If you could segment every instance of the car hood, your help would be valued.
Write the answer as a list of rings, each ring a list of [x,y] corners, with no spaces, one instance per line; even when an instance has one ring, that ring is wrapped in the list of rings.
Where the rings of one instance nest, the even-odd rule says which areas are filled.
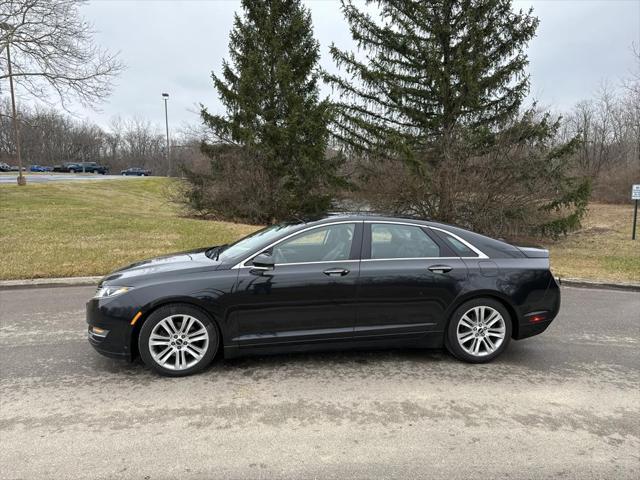
[[[144,277],[148,277],[178,271],[188,271],[192,270],[217,268],[221,263],[206,256],[205,252],[214,247],[208,247],[195,250],[171,254],[136,262],[112,272],[104,277],[101,284],[107,282],[113,284],[118,284],[124,281],[134,280]]]

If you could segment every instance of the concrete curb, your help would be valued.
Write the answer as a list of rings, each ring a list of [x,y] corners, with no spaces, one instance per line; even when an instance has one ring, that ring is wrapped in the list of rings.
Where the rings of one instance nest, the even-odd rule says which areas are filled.
[[[54,287],[85,286],[90,286],[97,285],[102,277],[100,276],[90,276],[86,277],[45,278],[37,279],[29,279],[0,281],[0,290]],[[561,286],[584,288],[607,289],[629,291],[640,291],[640,283],[623,282],[617,283],[595,280],[591,280],[575,278],[566,278],[556,277],[556,279]]]
[[[620,282],[616,283],[598,280],[591,280],[575,278],[557,278],[557,279],[561,286],[564,286],[580,288],[605,289],[628,291],[636,291],[640,292],[640,283],[624,282]]]
[[[79,286],[97,286],[102,276],[89,276],[85,277],[46,278],[13,280],[0,281],[0,290],[16,289],[60,287]]]

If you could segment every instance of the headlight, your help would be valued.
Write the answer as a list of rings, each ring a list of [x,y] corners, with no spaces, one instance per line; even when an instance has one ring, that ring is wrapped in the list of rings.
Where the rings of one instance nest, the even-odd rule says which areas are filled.
[[[105,286],[97,289],[96,293],[93,298],[102,298],[113,297],[130,291],[134,287],[120,286]]]

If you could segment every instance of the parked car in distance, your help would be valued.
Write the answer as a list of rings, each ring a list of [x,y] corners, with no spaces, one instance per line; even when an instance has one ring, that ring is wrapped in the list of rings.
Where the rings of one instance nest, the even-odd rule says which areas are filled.
[[[6,163],[0,163],[0,172],[7,172],[11,171],[11,167]]]
[[[121,175],[126,176],[149,176],[152,174],[151,170],[145,169],[138,167],[131,167],[121,171]]]
[[[9,171],[13,172],[26,171],[26,167],[20,167],[16,165],[12,165],[11,167],[10,165],[10,169]]]
[[[107,166],[101,165],[95,162],[79,162],[78,165],[80,168],[80,172],[91,173],[96,173],[104,175],[108,173],[109,169]]]
[[[110,169],[106,166],[100,165],[95,162],[66,162],[62,164],[54,166],[53,169],[54,172],[83,173],[92,173],[107,174]]]
[[[29,169],[32,172],[47,172],[52,171],[52,168],[47,166],[35,165],[31,165]]]
[[[131,359],[139,355],[145,363],[161,374],[181,377],[204,369],[220,351],[227,358],[241,355],[343,348],[400,347],[445,348],[459,359],[473,364],[491,361],[503,352],[512,338],[518,340],[542,333],[557,315],[560,307],[560,288],[550,270],[548,250],[520,247],[449,225],[422,220],[358,214],[338,214],[311,221],[298,221],[271,225],[232,244],[175,254],[130,264],[103,278],[94,297],[87,303],[88,340],[98,352],[108,356]]]
[[[53,172],[61,172],[70,173],[81,172],[82,168],[79,163],[75,162],[66,162],[64,163],[59,165],[55,165],[53,168]]]

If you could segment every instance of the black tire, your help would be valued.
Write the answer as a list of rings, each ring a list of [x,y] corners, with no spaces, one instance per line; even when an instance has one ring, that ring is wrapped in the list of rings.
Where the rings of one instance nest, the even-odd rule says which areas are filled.
[[[187,304],[170,304],[161,307],[150,314],[142,326],[138,340],[138,346],[141,358],[145,364],[163,376],[179,377],[191,375],[201,371],[209,365],[215,356],[219,348],[220,338],[217,327],[211,318],[203,311],[197,308]],[[167,368],[162,365],[155,360],[150,350],[149,341],[151,334],[156,326],[165,319],[177,315],[187,315],[196,319],[205,327],[209,338],[208,345],[204,354],[200,360],[195,364],[187,368],[179,370]]]
[[[74,169],[70,169],[69,172],[70,173],[75,173],[75,170]]]
[[[499,356],[507,347],[511,338],[512,332],[512,319],[507,309],[498,301],[488,298],[476,298],[468,301],[459,306],[452,315],[447,328],[445,340],[445,345],[448,351],[458,359],[470,363],[487,363]],[[475,355],[468,353],[461,343],[458,337],[458,327],[465,315],[475,307],[488,307],[499,313],[502,317],[504,325],[504,337],[499,345],[495,350],[489,353],[488,348],[489,344],[479,338],[478,342],[484,350]],[[469,335],[474,335],[474,331],[469,331]],[[471,337],[471,342],[476,342],[475,338]],[[496,338],[492,337],[489,339],[493,342]],[[479,333],[486,335],[486,331]],[[473,313],[468,318],[473,317]],[[466,327],[462,327],[466,332]],[[463,343],[467,343],[463,338]]]

